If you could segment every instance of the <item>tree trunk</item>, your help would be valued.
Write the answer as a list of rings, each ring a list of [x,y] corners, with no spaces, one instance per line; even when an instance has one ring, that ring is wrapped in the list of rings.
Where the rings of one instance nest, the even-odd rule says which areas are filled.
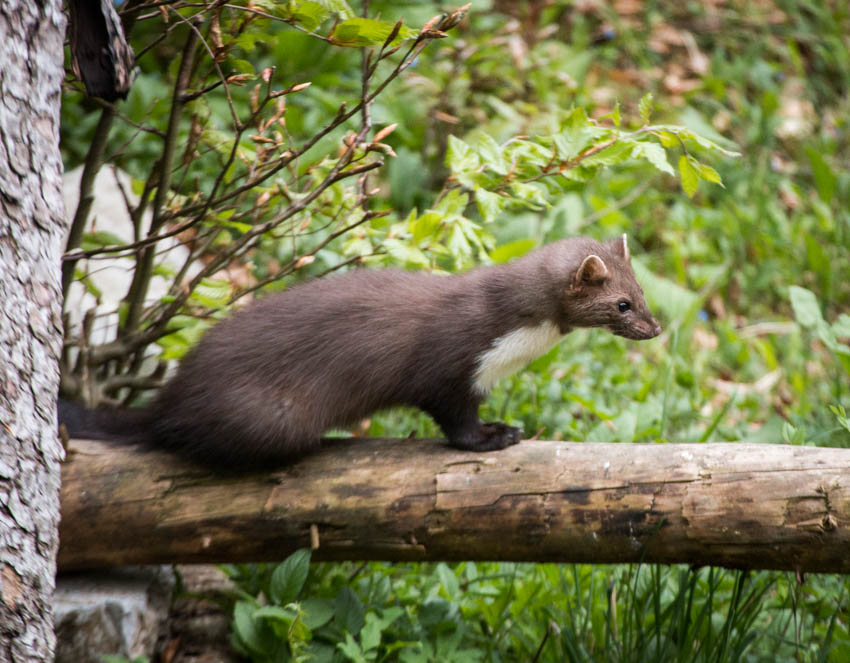
[[[459,451],[432,440],[358,440],[338,442],[290,467],[242,476],[217,476],[167,454],[89,441],[72,441],[63,477],[60,569],[144,563],[242,562],[282,559],[292,551],[318,541],[315,559],[454,560],[501,560],[618,563],[638,561],[823,572],[850,573],[850,450],[772,445],[728,444],[653,445],[525,442],[502,451],[483,454]]]
[[[63,75],[63,40],[65,20],[58,0],[6,0],[0,4],[0,231],[0,662],[52,661],[54,641],[51,605],[56,561],[61,449],[56,432],[56,400],[61,332],[60,254],[63,229],[62,165],[58,147],[60,95]]]

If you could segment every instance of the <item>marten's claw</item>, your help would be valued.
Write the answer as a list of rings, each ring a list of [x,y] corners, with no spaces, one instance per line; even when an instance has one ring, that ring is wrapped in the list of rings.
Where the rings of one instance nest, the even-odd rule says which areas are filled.
[[[482,441],[481,449],[492,450],[502,449],[519,443],[522,438],[523,432],[521,428],[513,427],[500,422],[488,422],[482,424],[480,430]]]

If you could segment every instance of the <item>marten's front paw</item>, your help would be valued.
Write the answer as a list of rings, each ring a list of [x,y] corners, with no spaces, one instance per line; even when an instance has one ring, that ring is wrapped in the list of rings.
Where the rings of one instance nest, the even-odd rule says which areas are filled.
[[[521,428],[513,427],[500,422],[488,422],[482,424],[480,428],[481,442],[479,449],[484,450],[495,450],[502,449],[519,443],[522,437],[523,431]]]

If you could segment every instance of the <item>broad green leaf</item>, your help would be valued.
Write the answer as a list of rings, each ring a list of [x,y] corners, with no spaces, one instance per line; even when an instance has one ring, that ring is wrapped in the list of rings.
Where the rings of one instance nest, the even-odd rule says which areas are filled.
[[[486,167],[502,175],[508,173],[508,168],[503,156],[503,149],[490,135],[482,133],[477,136],[476,147],[482,162]]]
[[[448,146],[446,157],[446,165],[454,172],[463,172],[475,170],[479,167],[479,159],[477,154],[467,143],[453,135],[449,135]]]
[[[690,197],[694,196],[698,188],[699,177],[696,170],[692,164],[690,158],[686,155],[681,155],[679,161],[679,168],[683,190]]]
[[[619,141],[587,158],[582,161],[582,166],[607,166],[620,164],[625,162],[632,156],[633,146],[634,144],[629,141]]]
[[[312,599],[307,599],[301,602],[302,618],[304,623],[309,629],[314,630],[328,623],[334,617],[334,604],[331,600],[314,598]]]
[[[272,599],[275,603],[285,605],[296,600],[306,580],[309,568],[311,553],[309,549],[301,549],[289,556],[285,561],[278,565],[271,577],[269,589]]]
[[[456,266],[461,267],[471,256],[471,248],[467,238],[460,224],[453,223],[446,246],[451,254],[455,259]]]
[[[235,71],[241,74],[255,74],[256,72],[253,63],[241,58],[230,58],[229,62]]]
[[[365,611],[359,599],[348,586],[344,586],[340,591],[335,599],[334,606],[335,619],[339,626],[350,634],[355,636],[360,633],[365,621]]]
[[[309,32],[313,31],[324,21],[330,16],[333,11],[324,6],[320,2],[306,1],[299,1],[295,6],[290,15],[298,23]]]
[[[413,267],[428,268],[430,263],[427,257],[421,250],[405,241],[403,241],[393,238],[389,238],[383,241],[384,247],[396,263],[402,266]]]
[[[437,212],[431,211],[427,211],[414,220],[410,225],[410,229],[413,234],[413,239],[416,244],[420,244],[424,241],[431,238],[435,238],[442,224],[443,216]]]
[[[319,5],[330,12],[336,13],[341,19],[349,19],[355,17],[356,15],[346,0],[315,0]]]
[[[808,328],[814,328],[823,320],[821,311],[817,300],[814,294],[810,290],[797,286],[789,286],[789,295],[792,307],[794,311],[797,322],[803,327]]]
[[[675,172],[667,159],[666,152],[663,147],[656,143],[644,142],[635,143],[632,155],[636,157],[643,157],[659,170],[675,177]]]
[[[368,651],[377,648],[380,644],[383,625],[380,619],[372,612],[368,612],[365,617],[365,622],[360,634],[360,640],[363,651]]]
[[[456,216],[462,216],[469,202],[469,195],[455,188],[449,191],[440,201],[436,206],[436,210],[447,217]]]
[[[363,18],[350,18],[337,25],[330,38],[333,43],[343,46],[375,46],[383,44],[394,30],[396,23],[392,21],[385,21]],[[396,44],[404,39],[415,37],[417,33],[413,30],[402,25],[392,43]]]
[[[594,139],[611,134],[611,130],[596,126],[590,122],[583,108],[576,108],[571,112],[566,121],[561,132],[552,136],[557,152],[558,158],[562,160],[575,157],[590,145]]]
[[[493,221],[498,214],[502,211],[507,200],[500,195],[479,187],[474,191],[476,200],[479,211],[485,222],[489,223]]]
[[[265,38],[263,34],[256,32],[251,32],[247,31],[238,35],[233,41],[234,44],[246,52],[250,52],[255,49],[257,42],[261,42]],[[253,66],[251,66],[251,71],[253,71]]]
[[[281,621],[290,624],[298,618],[298,611],[289,607],[282,607],[275,604],[270,606],[263,606],[253,613],[253,619],[267,619]]]
[[[512,194],[517,198],[533,208],[544,209],[550,204],[542,187],[536,184],[530,184],[519,182],[515,182],[510,189]]]
[[[262,655],[266,655],[271,652],[266,651],[266,643],[259,627],[253,616],[256,608],[253,604],[245,601],[238,601],[234,607],[233,620],[233,631],[239,643],[245,648],[247,653]]]
[[[702,163],[698,163],[697,166],[698,174],[701,179],[718,184],[722,187],[724,186],[721,177],[714,168]]]
[[[437,566],[437,574],[440,580],[440,582],[448,597],[453,599],[457,594],[459,589],[459,585],[456,574],[445,564],[441,562]]]
[[[490,252],[490,257],[493,262],[498,264],[507,262],[512,259],[524,255],[532,249],[536,243],[534,239],[521,239],[497,247]]]

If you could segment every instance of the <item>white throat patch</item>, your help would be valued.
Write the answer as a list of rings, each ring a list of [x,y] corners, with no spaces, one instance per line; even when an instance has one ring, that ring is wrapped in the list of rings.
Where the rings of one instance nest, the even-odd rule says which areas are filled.
[[[498,380],[512,374],[534,359],[546,353],[560,341],[562,334],[557,325],[550,321],[546,321],[535,327],[521,327],[495,340],[491,348],[481,354],[478,361],[478,367],[474,375],[474,389],[480,394],[487,394]]]

